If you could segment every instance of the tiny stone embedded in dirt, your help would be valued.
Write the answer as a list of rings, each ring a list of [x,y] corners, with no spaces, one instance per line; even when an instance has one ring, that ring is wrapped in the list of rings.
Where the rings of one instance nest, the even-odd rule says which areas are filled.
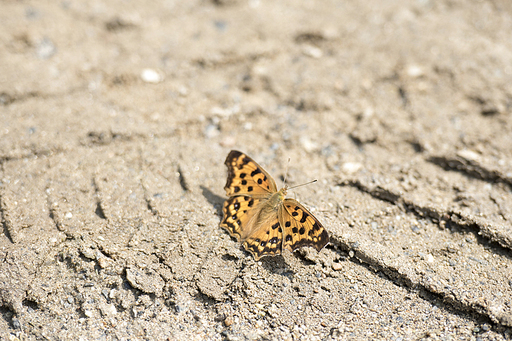
[[[507,1],[324,1],[296,2],[215,0],[149,3],[120,1],[4,2],[0,5],[0,213],[0,340],[119,339],[142,340],[333,340],[337,339],[430,340],[506,340],[512,338],[512,114],[512,4]],[[291,187],[318,178],[318,183],[289,192],[329,230],[330,243],[319,252],[309,247],[257,260],[220,226],[225,199],[226,156],[232,149],[245,151],[281,183],[290,157],[287,182]]]

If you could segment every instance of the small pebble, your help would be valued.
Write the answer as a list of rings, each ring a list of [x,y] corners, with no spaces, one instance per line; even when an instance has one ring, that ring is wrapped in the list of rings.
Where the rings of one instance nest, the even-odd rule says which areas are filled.
[[[321,49],[311,45],[305,45],[302,50],[303,53],[307,56],[315,58],[320,58],[323,56],[323,52]]]
[[[158,83],[162,81],[163,79],[163,77],[156,71],[152,69],[144,69],[142,72],[141,77],[144,82],[149,83]]]
[[[19,320],[20,319],[14,318],[12,318],[12,325],[14,329],[18,329],[21,330],[21,324]]]
[[[219,127],[215,124],[210,124],[205,127],[204,132],[205,137],[210,138],[212,138],[218,136],[220,133]]]
[[[311,152],[317,149],[318,148],[318,144],[307,137],[304,136],[300,138],[300,142],[302,146],[307,152]]]
[[[333,270],[338,271],[342,270],[342,266],[341,264],[336,262],[337,263],[333,263],[332,266]]]
[[[414,78],[422,76],[424,73],[420,66],[414,65],[410,65],[407,69],[407,73],[410,77]]]
[[[45,37],[38,44],[36,48],[36,52],[37,56],[41,59],[47,59],[53,56],[56,52],[56,48],[52,41],[49,39]]]
[[[363,167],[361,163],[353,162],[346,162],[342,164],[341,168],[344,173],[348,174],[352,174],[356,172]]]
[[[227,327],[231,326],[233,323],[233,319],[229,317],[227,317],[224,321],[224,325]]]
[[[107,304],[106,306],[102,307],[102,311],[103,315],[108,316],[112,316],[117,314],[117,310],[113,304]]]
[[[98,265],[103,269],[109,266],[112,262],[109,258],[105,257],[102,257],[98,259]]]

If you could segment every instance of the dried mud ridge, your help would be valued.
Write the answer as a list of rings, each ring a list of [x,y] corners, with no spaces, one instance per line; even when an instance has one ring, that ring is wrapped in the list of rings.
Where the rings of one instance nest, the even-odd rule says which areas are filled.
[[[458,171],[470,177],[492,183],[503,183],[508,185],[512,190],[512,179],[504,174],[498,169],[489,169],[481,165],[476,161],[457,156],[453,157],[437,156],[432,156],[426,160],[441,167],[446,170],[451,170]]]
[[[403,209],[416,215],[418,219],[430,219],[444,228],[474,234],[480,244],[493,251],[510,259],[510,249],[512,245],[509,234],[501,234],[491,225],[470,216],[466,216],[459,212],[449,210],[445,211],[435,207],[422,206],[401,197],[399,193],[377,186],[373,187],[365,185],[357,180],[348,180],[340,183],[340,186],[351,186],[376,198],[397,205]],[[343,250],[355,252],[355,257],[376,271],[380,271],[387,275],[389,279],[400,285],[433,295],[434,299],[438,299],[458,310],[470,313],[481,318],[488,319],[497,326],[512,327],[512,314],[496,315],[490,306],[481,302],[466,299],[448,288],[441,288],[414,276],[408,276],[408,272],[402,266],[394,267],[385,264],[377,254],[362,252],[352,245],[347,245],[342,242],[333,240],[339,244]],[[429,300],[428,295],[423,297]],[[458,172],[462,169],[457,167]],[[480,262],[477,258],[473,260]]]

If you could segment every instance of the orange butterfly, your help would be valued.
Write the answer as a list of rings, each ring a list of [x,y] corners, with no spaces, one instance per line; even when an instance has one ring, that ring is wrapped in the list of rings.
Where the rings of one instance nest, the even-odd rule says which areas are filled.
[[[294,199],[286,199],[287,185],[278,191],[274,180],[266,171],[247,155],[238,151],[232,150],[227,157],[225,163],[228,168],[228,178],[225,187],[226,193],[230,198],[225,201],[223,208],[224,217],[219,225],[224,228],[233,236],[240,240],[245,249],[251,252],[256,260],[263,256],[280,254],[282,249],[293,251],[301,247],[310,246],[319,251],[329,242],[329,235],[322,225],[310,212]]]

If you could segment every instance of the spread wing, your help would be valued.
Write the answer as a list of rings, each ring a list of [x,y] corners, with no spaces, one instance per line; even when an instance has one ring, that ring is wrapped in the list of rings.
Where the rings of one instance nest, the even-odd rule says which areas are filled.
[[[253,215],[257,212],[256,208],[261,200],[247,196],[236,196],[228,199],[224,202],[223,209],[223,218],[220,224],[220,226],[226,229],[230,234],[232,236],[237,238],[237,240],[241,240],[247,226]]]
[[[278,219],[277,212],[276,210],[272,216],[265,217],[261,217],[259,228],[254,231],[251,235],[249,235],[242,245],[247,251],[251,252],[255,259],[258,260],[263,256],[272,255],[270,256],[281,254],[283,232]]]
[[[225,188],[227,196],[237,196],[241,195],[250,196],[256,198],[267,197],[276,192],[277,188],[275,183],[271,176],[260,166],[253,160],[242,152],[232,150],[227,157],[225,163],[228,168],[228,176]]]
[[[285,199],[283,203],[279,208],[279,221],[284,230],[284,238],[282,247],[292,251],[305,246],[309,246],[314,248],[319,252],[329,241],[329,235],[322,225],[309,211],[294,199]]]
[[[283,232],[278,219],[277,211],[269,206],[266,201],[245,196],[236,196],[225,201],[223,209],[224,217],[219,226],[224,228],[234,237],[243,242],[242,245],[247,251],[251,252],[256,260],[265,255],[276,255],[281,253],[282,239]]]

